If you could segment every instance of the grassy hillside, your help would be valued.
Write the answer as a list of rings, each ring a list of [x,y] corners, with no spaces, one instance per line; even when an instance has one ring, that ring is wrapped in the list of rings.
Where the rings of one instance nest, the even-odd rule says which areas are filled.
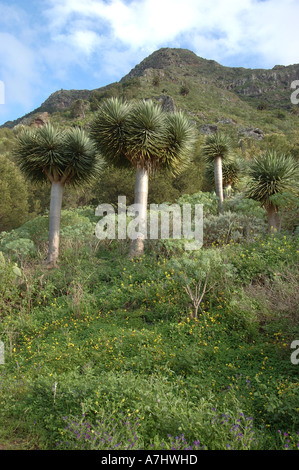
[[[291,65],[287,67],[276,66],[271,70],[237,68],[225,67],[212,60],[203,59],[189,50],[162,48],[146,58],[117,83],[108,84],[104,87],[94,90],[60,90],[54,93],[37,109],[28,114],[25,120],[37,113],[47,112],[51,114],[68,110],[78,100],[83,100],[96,106],[96,99],[112,95],[123,95],[129,98],[140,97],[144,98],[158,96],[162,93],[170,94],[174,99],[178,107],[185,109],[194,114],[195,119],[199,117],[199,122],[216,122],[220,119],[230,118],[238,125],[256,127],[261,127],[265,133],[271,132],[292,133],[298,128],[297,108],[291,104],[291,85],[292,81],[299,79],[299,65]],[[7,128],[23,122],[21,117],[17,121],[4,124]],[[256,112],[257,108],[261,108],[262,112]]]
[[[0,129],[1,176],[0,184],[3,203],[0,207],[0,340],[4,343],[5,361],[0,367],[0,449],[15,449],[188,450],[266,450],[297,449],[299,428],[298,355],[293,342],[299,339],[298,298],[298,199],[287,194],[278,201],[282,220],[280,232],[268,235],[266,212],[259,203],[247,198],[248,163],[269,148],[299,157],[298,112],[289,108],[285,75],[295,77],[299,66],[277,67],[271,71],[253,71],[227,68],[185,50],[162,49],[143,61],[118,83],[93,91],[61,91],[53,94],[40,108],[27,116]],[[50,122],[61,128],[80,126],[88,130],[99,103],[110,95],[131,99],[150,99],[183,110],[196,125],[197,140],[191,165],[177,178],[161,173],[153,176],[150,182],[149,203],[204,204],[203,247],[197,251],[184,250],[184,240],[148,240],[144,257],[128,260],[129,240],[97,240],[95,208],[100,203],[117,204],[118,195],[126,195],[128,204],[133,203],[135,172],[107,166],[95,183],[80,190],[67,187],[64,195],[61,228],[60,260],[57,269],[49,269],[45,263],[48,246],[48,218],[50,187],[33,185],[25,180],[15,164],[12,151],[16,137],[23,128]],[[206,175],[202,152],[208,133],[220,129],[232,137],[233,150],[241,171],[230,196],[226,198],[220,215],[213,184]],[[252,80],[259,83],[260,95],[252,87]],[[268,99],[274,89],[277,99],[271,104]],[[197,311],[196,300],[202,292],[203,298]],[[264,95],[267,106],[258,106]]]
[[[213,237],[210,229],[205,239],[205,247],[197,252],[187,252],[175,241],[150,243],[144,257],[138,261],[129,261],[127,257],[128,241],[98,242],[93,233],[96,218],[92,208],[62,212],[62,253],[59,269],[49,271],[43,265],[46,244],[45,235],[48,217],[41,217],[10,233],[2,235],[0,268],[1,272],[0,336],[5,344],[5,365],[0,366],[1,414],[0,442],[4,447],[20,438],[25,448],[58,449],[184,449],[296,449],[298,441],[298,366],[291,362],[291,343],[298,335],[298,237],[288,235],[266,236],[263,231],[264,213],[247,214],[252,226],[240,239],[241,212],[233,211],[238,220],[228,238],[228,228],[218,223]],[[185,288],[188,284],[194,293],[196,283],[205,277],[209,270],[208,289],[195,319],[192,301]],[[205,223],[214,225],[212,212]],[[258,226],[261,234],[253,233],[253,228]],[[217,202],[211,198],[211,211]]]

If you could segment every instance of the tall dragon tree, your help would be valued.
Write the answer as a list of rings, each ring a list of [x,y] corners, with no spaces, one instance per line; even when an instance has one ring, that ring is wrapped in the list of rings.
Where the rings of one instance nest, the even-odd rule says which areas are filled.
[[[223,188],[223,169],[222,167],[223,161],[227,160],[231,158],[231,152],[232,146],[230,138],[225,134],[221,132],[217,132],[207,137],[206,142],[203,148],[203,154],[204,158],[208,164],[214,164],[214,178],[216,195],[217,195],[219,203],[219,213],[222,209],[224,197]]]
[[[231,196],[232,192],[239,181],[241,176],[242,171],[240,162],[235,158],[231,158],[229,159],[225,159],[222,163],[222,169],[223,191],[223,195],[224,199]],[[215,179],[214,162],[208,162],[205,168],[204,175],[206,179],[209,183],[215,187]]]
[[[17,139],[14,154],[16,161],[26,178],[35,183],[42,183],[47,182],[51,184],[51,191],[49,217],[49,245],[47,262],[51,266],[56,266],[59,255],[60,229],[62,202],[64,189],[67,184],[78,186],[89,183],[99,172],[101,168],[101,161],[98,157],[96,147],[84,130],[77,128],[61,131],[49,124],[41,128],[23,130]]]
[[[246,193],[248,197],[257,201],[264,207],[267,213],[268,221],[268,228],[271,233],[279,230],[280,224],[279,208],[275,203],[272,196],[281,195],[288,192],[297,196],[299,195],[299,164],[291,156],[280,153],[274,150],[270,150],[263,153],[259,158],[254,158],[249,167],[248,175],[250,176]]]
[[[163,168],[175,175],[179,174],[189,164],[193,149],[195,136],[193,127],[185,115],[180,112],[164,112],[159,105],[150,100],[145,100],[130,102],[123,101],[116,98],[110,98],[100,105],[90,129],[90,134],[106,161],[117,166],[132,166],[136,169],[135,192],[135,205],[139,205],[139,216],[140,226],[145,229],[146,225],[149,178],[152,173]],[[142,255],[144,251],[144,245],[145,233],[142,229],[138,234],[136,240],[132,240],[131,244],[130,257],[137,257]]]

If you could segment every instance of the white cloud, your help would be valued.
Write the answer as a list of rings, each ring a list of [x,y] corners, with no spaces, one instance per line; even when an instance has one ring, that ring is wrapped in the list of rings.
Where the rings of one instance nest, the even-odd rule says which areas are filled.
[[[68,46],[73,50],[74,54],[87,57],[91,55],[97,48],[101,46],[102,41],[100,36],[93,31],[84,29],[78,29],[80,30],[75,30],[70,34],[64,35],[60,35],[56,36],[55,41],[58,43],[63,43]]]
[[[0,33],[0,55],[1,59],[0,70],[0,74],[1,80],[5,83],[6,97],[6,102],[17,102],[27,106],[32,103],[34,92],[33,84],[37,82],[38,76],[36,72],[35,56],[33,51],[22,42],[9,33]]]
[[[51,0],[46,13],[50,21],[49,27],[55,38],[58,32],[61,40],[72,41],[88,54],[95,50],[94,45],[99,43],[99,37],[103,35],[110,41],[111,50],[126,47],[130,50],[152,51],[160,47],[175,43],[179,46],[188,40],[189,48],[204,57],[221,61],[240,53],[244,58],[246,49],[250,55],[260,56],[267,66],[278,61],[286,65],[297,60],[298,54],[296,48],[296,20],[299,14],[299,5],[297,0],[268,0],[264,1],[252,0],[215,0],[208,2],[200,0],[135,0],[128,2],[124,0],[112,0],[108,2],[101,0]],[[76,32],[79,22],[84,23],[84,28]],[[106,47],[104,40],[102,47]]]
[[[195,26],[194,17],[196,1],[190,1],[184,2],[183,8],[181,0],[146,0],[144,1],[135,1],[125,6],[119,1],[112,3],[110,9],[106,13],[106,18],[110,21],[116,38],[124,43],[134,47],[139,46],[162,44],[165,42],[173,40],[176,36],[189,29]]]
[[[4,81],[11,99],[28,107],[33,102],[38,90],[46,91],[60,83],[62,87],[75,86],[97,87],[118,80],[150,53],[161,47],[184,47],[207,59],[213,59],[225,65],[272,67],[276,64],[286,65],[299,62],[297,47],[297,25],[299,14],[299,0],[214,0],[210,2],[203,0],[51,0],[40,3],[38,11],[35,2],[26,1],[26,11],[14,5],[6,5],[0,1],[0,80]]]
[[[298,34],[299,2],[296,0],[268,0],[257,5],[256,10],[252,10],[248,11],[245,26],[249,29],[245,37],[254,41],[254,46],[264,59],[265,66],[272,64],[276,64],[289,65],[295,63],[299,63]]]

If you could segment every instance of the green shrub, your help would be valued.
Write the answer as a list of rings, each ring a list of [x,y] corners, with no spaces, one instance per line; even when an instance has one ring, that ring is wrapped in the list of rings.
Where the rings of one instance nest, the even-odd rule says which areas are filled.
[[[19,288],[18,289],[19,284],[22,280],[22,273],[16,264],[9,261],[5,261],[2,253],[0,251],[0,314],[0,318],[9,317],[13,312],[17,312],[20,307],[21,300]]]
[[[211,215],[204,219],[203,232],[203,240],[205,246],[218,245],[224,245],[232,242],[239,243],[245,240],[248,241],[256,239],[265,233],[266,227],[264,221],[258,218],[245,214],[233,212],[226,212],[218,215]]]
[[[277,234],[274,236],[265,235],[263,239],[248,243],[241,243],[243,245],[227,247],[223,253],[224,259],[235,267],[235,280],[236,284],[254,284],[260,282],[267,278],[272,279],[282,266],[296,266],[298,262],[298,253],[296,248],[297,238],[293,238],[292,234],[289,236]]]
[[[6,348],[5,366],[1,370],[0,412],[2,425],[38,437],[38,446],[47,449],[110,449],[119,444],[118,449],[141,448],[146,450],[197,449],[270,449],[295,448],[298,425],[297,366],[290,363],[290,344],[297,334],[298,238],[292,236],[276,235],[230,243],[223,246],[204,248],[195,252],[171,249],[166,253],[154,246],[141,259],[132,261],[124,256],[125,250],[118,241],[94,245],[92,229],[97,221],[92,208],[82,208],[64,213],[62,261],[58,269],[49,271],[25,254],[19,267],[0,250],[0,337]],[[2,236],[1,243],[18,243],[20,238],[41,240],[40,224],[47,228],[47,216]],[[257,206],[237,197],[226,203],[231,206],[230,220],[240,220],[248,213],[260,220]],[[194,294],[199,281],[203,282],[209,272],[207,286],[196,318],[191,319],[194,305],[186,287]],[[206,220],[216,218],[213,195],[204,194],[193,198],[209,201],[211,210]],[[91,434],[99,436],[96,442],[88,438]]]
[[[203,208],[204,218],[212,214],[216,215],[218,210],[218,200],[216,194],[212,193],[204,192],[200,192],[190,195],[184,195],[179,198],[178,201],[179,204],[190,204],[193,208],[197,204],[202,204]]]
[[[9,158],[4,155],[0,155],[0,173],[1,177],[0,182],[0,192],[1,196],[0,203],[0,232],[4,230],[10,230],[19,226],[28,218],[28,213],[29,209],[28,202],[28,191],[26,183],[22,175],[17,167]]]
[[[1,244],[1,249],[11,257],[14,259],[18,259],[19,257],[23,257],[35,255],[36,253],[36,248],[32,240],[25,238],[18,238],[17,240],[13,240],[9,242]]]

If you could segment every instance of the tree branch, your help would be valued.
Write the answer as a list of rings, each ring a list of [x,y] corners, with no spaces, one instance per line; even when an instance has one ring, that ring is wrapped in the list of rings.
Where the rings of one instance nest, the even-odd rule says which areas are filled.
[[[69,167],[70,168],[66,169],[61,179],[61,183],[64,184],[66,183],[67,179],[69,176],[71,172],[71,168]]]
[[[54,182],[54,178],[53,177],[45,167],[43,170],[43,171],[47,177],[50,182],[52,183]]]

